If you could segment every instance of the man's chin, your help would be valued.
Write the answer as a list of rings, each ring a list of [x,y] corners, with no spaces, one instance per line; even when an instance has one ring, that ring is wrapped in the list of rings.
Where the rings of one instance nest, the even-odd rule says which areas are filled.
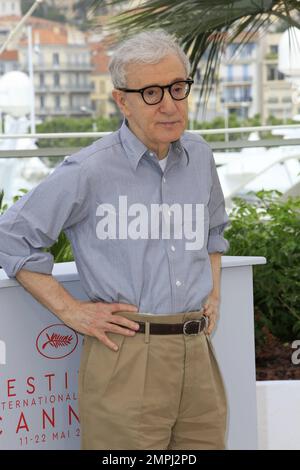
[[[183,133],[184,129],[182,125],[178,125],[173,127],[160,129],[158,133],[159,137],[159,141],[160,140],[165,143],[174,141],[179,139]]]

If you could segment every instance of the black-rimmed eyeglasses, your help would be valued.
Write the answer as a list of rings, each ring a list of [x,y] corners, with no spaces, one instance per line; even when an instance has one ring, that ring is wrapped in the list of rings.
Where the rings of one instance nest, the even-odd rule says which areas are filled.
[[[157,104],[161,102],[164,96],[164,90],[167,89],[174,100],[179,101],[185,99],[189,95],[191,86],[195,82],[191,78],[186,80],[176,81],[170,84],[163,86],[156,85],[144,87],[145,88],[137,89],[117,88],[118,90],[130,93],[140,93],[145,103],[149,105],[153,105]]]

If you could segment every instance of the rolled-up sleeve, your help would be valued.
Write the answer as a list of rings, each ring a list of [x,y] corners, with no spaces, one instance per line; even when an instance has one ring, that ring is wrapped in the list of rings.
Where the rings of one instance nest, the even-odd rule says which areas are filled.
[[[62,230],[70,227],[74,224],[78,223],[86,217],[88,208],[87,199],[87,189],[86,172],[83,166],[75,161],[65,159],[58,167],[35,188],[21,198],[0,217],[0,265],[9,277],[15,277],[17,272],[23,268],[30,271],[47,274],[51,274],[54,262],[52,254],[41,250],[51,246],[56,242]]]
[[[230,222],[225,209],[225,202],[223,192],[220,183],[214,159],[213,155],[211,153],[211,174],[212,182],[209,203],[208,202],[209,218],[209,228],[207,248],[209,254],[216,252],[225,253],[229,248],[229,242],[224,237],[224,232],[225,228]]]

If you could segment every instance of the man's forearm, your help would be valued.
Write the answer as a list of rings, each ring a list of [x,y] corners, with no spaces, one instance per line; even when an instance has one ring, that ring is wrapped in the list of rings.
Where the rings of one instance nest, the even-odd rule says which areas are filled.
[[[53,313],[64,322],[71,315],[72,309],[76,303],[76,299],[70,295],[70,293],[51,275],[44,274],[33,272],[23,269],[22,269],[16,274],[16,278],[21,285],[39,302]]]
[[[211,293],[214,297],[219,299],[220,297],[220,288],[221,268],[221,258],[222,254],[217,252],[209,254],[211,265],[212,270],[213,286]]]
[[[122,316],[114,315],[118,312],[124,311],[137,312],[138,308],[132,304],[85,301],[81,301],[71,296],[67,290],[50,275],[32,272],[22,269],[16,274],[16,278],[25,289],[39,302],[51,311],[62,321],[70,327],[81,334],[95,337],[106,346],[115,351],[119,348],[106,334],[108,332],[120,334],[128,336],[133,336],[139,327],[137,323]]]

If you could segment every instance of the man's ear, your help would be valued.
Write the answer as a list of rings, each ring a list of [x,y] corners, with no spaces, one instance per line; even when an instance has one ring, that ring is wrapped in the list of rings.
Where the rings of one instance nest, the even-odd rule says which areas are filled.
[[[126,104],[125,93],[119,90],[113,89],[112,92],[112,96],[113,98],[120,110],[123,115],[127,116],[128,112]]]

